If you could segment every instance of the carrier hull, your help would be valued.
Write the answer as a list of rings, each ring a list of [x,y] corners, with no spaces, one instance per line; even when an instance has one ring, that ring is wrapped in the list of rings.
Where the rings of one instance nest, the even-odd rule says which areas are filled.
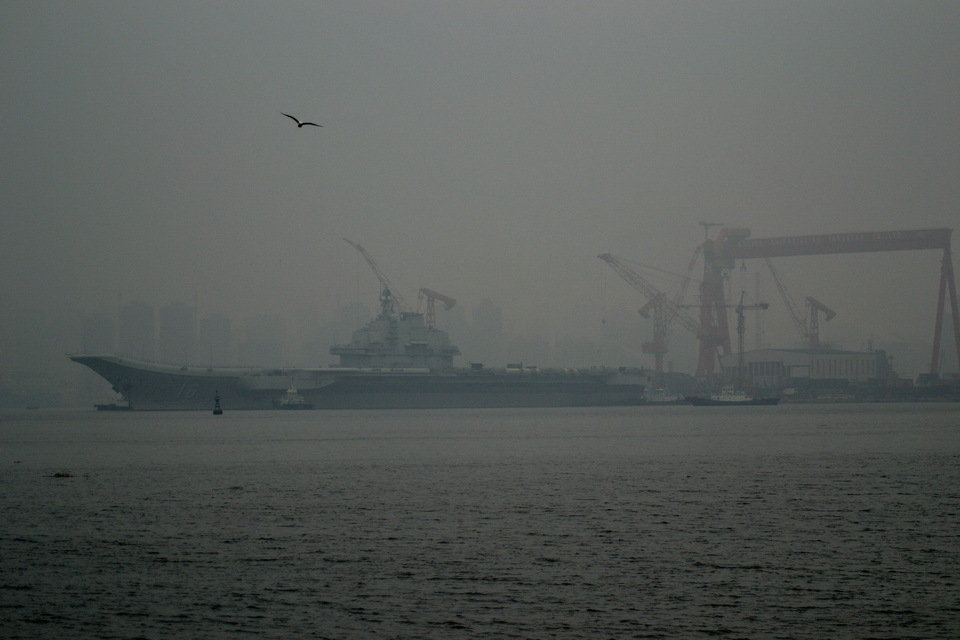
[[[644,392],[646,377],[642,372],[607,369],[573,371],[508,373],[503,371],[476,371],[460,369],[437,373],[424,370],[402,369],[389,370],[337,368],[293,369],[180,367],[135,361],[111,355],[73,355],[70,359],[88,367],[109,382],[134,410],[210,410],[217,395],[225,411],[243,409],[274,409],[288,389],[296,388],[306,403],[318,409],[464,408],[610,406],[641,405],[645,403]]]
[[[690,397],[688,400],[689,404],[696,406],[771,406],[779,403],[780,399],[776,397],[753,398],[742,400],[731,400],[717,399],[702,397]]]

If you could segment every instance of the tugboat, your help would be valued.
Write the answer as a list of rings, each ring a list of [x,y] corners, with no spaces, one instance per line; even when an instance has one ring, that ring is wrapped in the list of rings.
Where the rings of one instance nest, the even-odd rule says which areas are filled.
[[[732,385],[725,385],[719,393],[712,394],[708,397],[699,397],[693,396],[688,398],[689,403],[696,406],[743,406],[774,405],[778,404],[780,399],[777,397],[756,397],[750,396],[742,390],[738,390]]]
[[[653,390],[645,394],[645,404],[656,405],[676,405],[684,403],[685,398],[662,387],[658,387]]]
[[[712,394],[708,397],[688,397],[689,403],[696,406],[741,406],[774,405],[779,403],[779,397],[754,397],[747,395],[743,389],[730,384],[723,386],[720,392]],[[744,305],[745,292],[741,292],[739,303],[735,308],[738,319],[737,327],[738,343],[738,355],[737,378],[742,386],[744,379],[744,355],[743,348],[745,329],[744,311],[748,309],[761,310],[769,308],[768,303],[759,303],[752,305]]]
[[[220,399],[218,392],[215,392],[215,402],[213,411],[213,415],[222,415],[223,411],[221,406]]]
[[[287,389],[286,393],[277,400],[275,404],[275,408],[282,409],[292,410],[301,409],[313,409],[315,405],[305,402],[303,397],[296,388],[291,387]]]
[[[114,402],[110,403],[96,404],[94,405],[97,411],[129,411],[133,410],[132,405],[121,396]]]

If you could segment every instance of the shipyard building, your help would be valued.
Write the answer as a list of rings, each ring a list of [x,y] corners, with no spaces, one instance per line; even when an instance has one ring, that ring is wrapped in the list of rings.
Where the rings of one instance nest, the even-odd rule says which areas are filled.
[[[743,376],[755,387],[769,389],[780,389],[792,387],[799,389],[828,389],[832,387],[861,386],[875,384],[886,381],[895,376],[891,369],[885,351],[853,351],[830,349],[780,349],[769,348],[743,352]],[[733,381],[739,378],[737,354],[728,354],[720,357],[724,378]]]

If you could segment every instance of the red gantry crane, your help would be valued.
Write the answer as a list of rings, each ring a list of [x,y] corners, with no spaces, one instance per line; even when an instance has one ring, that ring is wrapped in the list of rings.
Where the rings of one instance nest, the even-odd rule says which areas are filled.
[[[703,244],[704,274],[701,286],[700,322],[701,328],[697,376],[708,376],[713,374],[719,348],[726,354],[731,350],[723,288],[724,277],[737,260],[779,257],[912,250],[942,250],[942,256],[930,373],[936,375],[940,372],[940,353],[945,305],[948,296],[958,362],[960,362],[960,319],[951,253],[951,229],[946,228],[795,236],[750,239],[750,229],[736,228],[723,228],[714,239],[706,239]]]

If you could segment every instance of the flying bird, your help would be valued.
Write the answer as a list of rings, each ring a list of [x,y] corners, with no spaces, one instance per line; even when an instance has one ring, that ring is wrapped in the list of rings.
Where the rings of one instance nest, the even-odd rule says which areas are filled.
[[[297,123],[298,128],[301,128],[305,126],[312,126],[320,127],[324,126],[313,122],[301,122],[299,119],[292,115],[280,112],[285,116],[291,119]]]

